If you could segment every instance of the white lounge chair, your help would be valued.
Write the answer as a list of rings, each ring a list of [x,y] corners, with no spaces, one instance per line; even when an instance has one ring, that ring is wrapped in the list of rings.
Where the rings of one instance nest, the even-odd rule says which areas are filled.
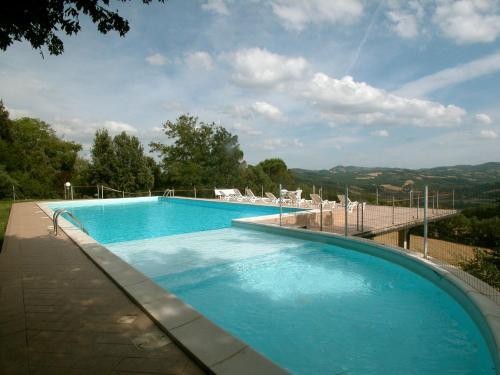
[[[299,207],[308,202],[304,199],[299,199],[296,191],[290,191],[286,193],[289,199],[289,204],[293,206]]]
[[[248,188],[246,188],[245,191],[245,195],[248,201],[253,202],[264,200],[260,197],[255,196],[252,190]]]
[[[333,201],[324,200],[317,194],[310,194],[311,200],[312,200],[312,204],[316,206],[320,206],[322,203],[324,208],[326,206],[331,206],[334,210],[336,207],[337,202]]]
[[[347,209],[349,213],[352,213],[353,209],[360,204],[356,201],[351,201],[347,196],[347,201],[345,195],[343,195],[339,194],[338,196],[341,208],[342,207],[346,207],[347,204]],[[362,204],[365,205],[365,203]]]
[[[270,192],[266,192],[265,194],[268,199],[269,199],[271,203],[275,204],[279,204],[280,202],[280,201],[285,204],[290,201],[288,200],[290,199],[281,198],[277,198],[274,194]]]

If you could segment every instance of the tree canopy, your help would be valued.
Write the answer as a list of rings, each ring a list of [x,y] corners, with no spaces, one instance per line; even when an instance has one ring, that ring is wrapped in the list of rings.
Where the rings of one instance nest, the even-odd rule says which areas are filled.
[[[152,188],[154,184],[153,165],[151,158],[144,155],[144,149],[138,138],[134,136],[130,136],[124,132],[121,133],[112,138],[109,134],[107,130],[100,130],[95,133],[94,144],[91,151],[92,158],[90,166],[92,177],[92,182],[96,184],[105,184],[118,189],[131,192],[148,190]]]
[[[40,49],[45,45],[48,49],[49,53],[53,55],[60,55],[64,50],[63,42],[56,33],[60,32],[70,35],[77,34],[80,30],[80,15],[87,15],[97,26],[98,31],[104,34],[114,30],[122,37],[129,31],[130,27],[128,21],[119,15],[118,11],[109,10],[111,0],[4,0],[0,14],[0,49],[5,50],[15,41],[27,40],[35,49]],[[148,4],[154,0],[142,0],[143,4]],[[116,0],[115,2],[125,3],[130,0]],[[163,4],[165,0],[157,0]]]
[[[10,194],[13,185],[21,186],[26,195],[42,197],[53,197],[56,192],[61,190],[64,183],[72,178],[74,172],[74,168],[81,146],[73,142],[69,142],[58,138],[52,128],[46,123],[38,119],[26,118],[15,120],[10,120],[7,111],[0,101],[0,175],[2,175],[0,188],[2,195]]]
[[[260,167],[263,171],[268,176],[277,187],[280,183],[285,187],[290,187],[294,183],[294,179],[292,174],[287,167],[286,163],[282,159],[276,158],[270,158],[272,159],[267,159],[259,163],[256,167]]]
[[[175,122],[167,121],[163,126],[164,133],[173,144],[163,144],[159,142],[150,143],[151,150],[159,154],[164,172],[171,183],[185,187],[196,186],[231,186],[240,183],[241,170],[244,166],[243,161],[243,153],[240,148],[237,135],[233,135],[224,128],[213,123],[206,123],[199,121],[197,117],[182,114]]]

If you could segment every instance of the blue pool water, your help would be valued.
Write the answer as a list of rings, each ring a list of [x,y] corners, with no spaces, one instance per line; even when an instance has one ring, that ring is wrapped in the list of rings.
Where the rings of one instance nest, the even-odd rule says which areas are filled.
[[[117,228],[112,229],[114,234],[98,234],[107,240],[107,248],[194,307],[210,319],[283,367],[296,374],[495,374],[494,365],[488,348],[476,325],[460,304],[430,281],[396,264],[351,249],[278,235],[232,227],[223,218],[209,227],[183,219],[184,230],[163,234],[156,222],[141,226],[145,233],[124,234]],[[113,212],[113,220],[133,215],[137,208],[133,204],[120,208],[107,207],[102,213],[77,215],[95,238],[94,229],[108,225],[108,212]],[[219,208],[205,206],[196,210],[209,210],[200,217],[218,216],[231,217],[233,213],[215,214]],[[156,212],[153,217],[170,217],[172,206],[160,204],[164,213]]]
[[[149,238],[229,227],[232,219],[243,218],[265,215],[279,214],[279,208],[275,207],[220,202],[198,201],[183,199],[176,199],[160,198],[145,200],[138,203],[111,204],[107,203],[101,204],[97,200],[92,204],[88,204],[66,202],[62,207],[70,208],[72,212],[82,223],[96,241],[105,244],[115,242]],[[298,211],[293,208],[283,208],[284,212]],[[55,204],[51,208],[61,208],[61,205]]]

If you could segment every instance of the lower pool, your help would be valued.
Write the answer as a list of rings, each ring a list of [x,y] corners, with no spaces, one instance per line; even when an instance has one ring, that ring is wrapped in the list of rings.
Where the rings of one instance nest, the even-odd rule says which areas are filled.
[[[195,308],[217,324],[278,364],[295,374],[496,374],[494,362],[483,336],[473,320],[456,300],[429,280],[399,265],[349,248],[230,226],[233,218],[276,213],[276,208],[256,207],[214,202],[196,202],[177,199],[125,204],[70,207],[94,238],[105,244],[108,249]]]

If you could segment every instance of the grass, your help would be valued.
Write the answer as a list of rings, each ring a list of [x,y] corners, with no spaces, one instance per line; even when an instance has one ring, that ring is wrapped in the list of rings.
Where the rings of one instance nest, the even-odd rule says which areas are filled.
[[[9,216],[10,210],[12,203],[11,201],[0,201],[0,250],[1,248],[3,243],[5,230],[6,229],[7,223]]]

